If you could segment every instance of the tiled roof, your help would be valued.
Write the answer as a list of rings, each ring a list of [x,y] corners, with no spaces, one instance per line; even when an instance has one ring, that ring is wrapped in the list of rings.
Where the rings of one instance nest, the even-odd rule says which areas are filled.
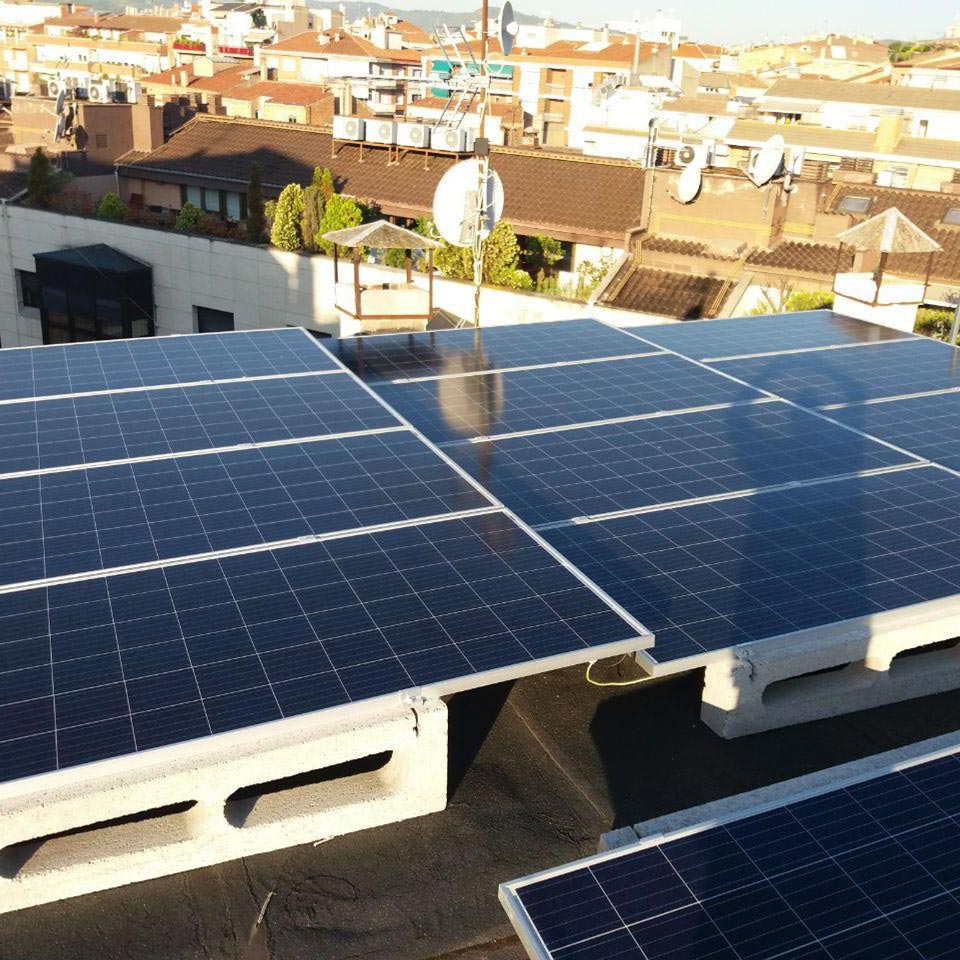
[[[325,34],[317,31],[307,31],[271,45],[265,52],[298,53],[314,55],[368,58],[392,61],[407,61],[419,63],[421,59],[421,51],[409,49],[385,49],[378,47],[364,38],[347,33],[342,31],[329,31]]]
[[[934,110],[960,111],[960,90],[933,90],[899,85],[859,84],[842,81],[779,79],[758,100],[758,105],[762,105],[764,98],[869,104],[884,107],[910,107]]]
[[[748,262],[751,267],[764,268],[788,272],[806,273],[833,277],[838,263],[838,248],[834,245],[801,241],[783,241],[770,250],[757,251],[750,256]],[[841,269],[848,268],[852,260],[852,251],[843,251],[840,260]]]
[[[683,96],[673,100],[666,101],[663,105],[663,110],[669,112],[678,112],[711,116],[720,116],[726,114],[729,98],[723,94],[716,94],[703,93],[690,96]]]
[[[342,193],[377,201],[388,215],[418,216],[431,213],[433,194],[442,174],[457,161],[454,157],[430,155],[428,170],[421,155],[408,154],[389,164],[387,150],[366,146],[360,163],[360,145],[341,144],[335,157],[331,156],[331,135],[323,130],[306,126],[199,115],[183,126],[166,144],[144,157],[121,164],[121,173],[135,176],[147,171],[153,179],[171,182],[189,182],[194,176],[214,181],[246,183],[252,161],[261,163],[264,184],[276,190],[291,182],[309,183],[315,164],[329,166]],[[620,245],[626,232],[640,223],[644,172],[633,163],[549,151],[493,148],[491,164],[503,181],[506,200],[503,217],[523,232],[550,232],[559,236]]]
[[[268,98],[274,103],[304,106],[309,106],[322,100],[333,98],[333,94],[318,84],[299,83],[276,81],[262,81],[254,83],[237,85],[224,92],[223,98],[250,101],[261,98]]]
[[[737,260],[736,256],[725,255],[718,252],[714,246],[705,242],[662,235],[654,235],[643,240],[642,249],[646,251],[684,256],[706,258],[718,260]]]
[[[817,39],[803,40],[787,44],[789,48],[800,50],[805,49],[808,54],[818,59],[860,62],[886,62],[889,57],[889,49],[882,44],[841,35],[834,35]],[[837,47],[843,53],[835,56],[834,51]]]
[[[846,196],[870,197],[872,202],[865,215],[851,219],[853,223],[861,222],[891,207],[895,207],[944,249],[933,256],[932,278],[953,283],[960,282],[960,229],[942,224],[947,209],[960,208],[960,196],[928,191],[856,185],[846,185],[836,193],[829,208],[829,212],[839,212],[839,205]],[[918,276],[926,272],[926,256],[912,255],[908,257],[890,256],[890,268]]]
[[[641,267],[628,260],[624,264],[608,288],[610,298],[600,298],[609,306],[645,313],[682,319],[695,319],[705,316],[723,287],[723,278],[701,276]]]
[[[239,63],[220,71],[209,77],[195,75],[193,64],[189,63],[172,69],[144,77],[141,81],[148,93],[161,92],[160,88],[173,88],[195,92],[222,93],[236,86],[243,79],[244,75],[256,70],[247,63]],[[187,76],[187,83],[185,87],[179,82],[184,70]]]

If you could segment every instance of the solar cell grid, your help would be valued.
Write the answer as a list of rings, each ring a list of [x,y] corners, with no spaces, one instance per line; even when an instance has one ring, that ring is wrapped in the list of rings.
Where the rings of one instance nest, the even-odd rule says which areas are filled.
[[[337,366],[323,350],[318,349],[301,328],[180,337],[142,338],[5,351],[0,356],[0,401],[221,379],[337,370]]]
[[[0,595],[0,778],[8,780],[461,677],[608,644],[636,644],[637,630],[502,513],[494,513],[363,535]]]
[[[448,442],[467,438],[546,428],[716,404],[756,400],[760,393],[674,356],[658,356],[490,375],[400,384],[378,384],[377,393],[401,414],[436,442]]]
[[[942,343],[919,337],[908,341],[880,343],[867,348],[765,357],[714,363],[714,368],[810,408],[816,408],[838,403],[857,403],[865,400],[960,387],[960,353]]]
[[[539,524],[726,493],[739,490],[872,469],[907,462],[909,457],[783,403],[768,403],[648,419],[504,439],[489,443],[450,444],[445,452],[529,524]]]
[[[829,416],[849,426],[911,451],[954,470],[960,470],[960,393],[941,394],[872,404],[860,404],[829,411]]]
[[[400,422],[348,375],[334,375],[231,383],[0,405],[0,474],[15,472],[297,438],[396,427]]]
[[[960,478],[933,467],[921,468],[789,489],[550,530],[543,534],[558,550],[655,634],[657,643],[647,656],[661,663],[956,594],[960,583]]]
[[[0,584],[18,583],[273,542],[486,507],[491,502],[407,431],[245,450],[29,476],[0,482]]]
[[[442,375],[475,370],[496,369],[581,360],[643,352],[648,349],[622,332],[592,319],[558,322],[527,323],[509,326],[452,330],[413,334],[382,335],[339,340],[327,347],[361,378],[372,383],[392,379]]]
[[[960,924],[960,876],[955,855],[960,848],[955,798],[960,795],[960,762],[954,754],[728,821],[603,855],[555,872],[507,884],[511,914],[526,919],[535,931],[537,955],[555,960],[686,958],[766,960],[782,956],[806,960],[893,960],[897,958],[932,960],[954,956]],[[919,823],[911,820],[907,813],[914,803],[925,816]]]
[[[793,314],[735,318],[645,327],[634,331],[642,340],[698,360],[762,353],[879,342],[908,337],[905,333],[823,310]]]

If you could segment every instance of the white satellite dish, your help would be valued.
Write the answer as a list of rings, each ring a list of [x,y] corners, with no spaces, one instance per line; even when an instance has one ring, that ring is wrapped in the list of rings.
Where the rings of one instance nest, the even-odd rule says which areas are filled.
[[[433,218],[439,235],[450,244],[461,247],[472,247],[475,230],[480,172],[480,159],[472,158],[456,164],[443,175],[434,195],[433,208]],[[484,240],[490,233],[503,213],[504,193],[502,183],[495,171],[489,170],[484,191],[483,218],[479,236]]]
[[[66,118],[61,114],[57,119],[54,134],[54,138],[55,142],[59,142],[64,137],[66,126]]]
[[[683,170],[679,178],[677,186],[677,199],[681,202],[685,204],[692,202],[698,196],[702,183],[702,168],[697,165],[688,165]]]
[[[782,135],[777,134],[770,137],[759,150],[748,170],[748,175],[755,185],[763,186],[777,174],[783,161],[785,146],[785,142]]]
[[[504,0],[498,19],[497,27],[501,48],[504,56],[508,56],[511,52],[519,31],[519,26],[514,17],[512,3],[508,0]]]

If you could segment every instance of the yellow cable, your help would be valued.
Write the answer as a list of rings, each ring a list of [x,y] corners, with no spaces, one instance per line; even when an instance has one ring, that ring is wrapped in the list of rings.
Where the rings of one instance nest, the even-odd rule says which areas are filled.
[[[591,670],[597,661],[591,661],[588,665],[586,670],[585,677],[586,681],[590,684],[597,687],[626,687],[636,685],[654,679],[653,675],[639,677],[632,680],[624,681],[600,681],[594,680],[591,676]],[[625,658],[621,657],[618,665]]]

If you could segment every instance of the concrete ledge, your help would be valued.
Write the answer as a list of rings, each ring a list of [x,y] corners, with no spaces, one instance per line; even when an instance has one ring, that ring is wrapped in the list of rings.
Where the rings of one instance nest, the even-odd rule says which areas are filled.
[[[951,638],[960,637],[960,618],[955,603],[945,606],[939,601],[913,608],[735,648],[728,659],[706,665],[701,719],[722,737],[731,738],[949,690],[960,687],[960,645]]]
[[[758,808],[792,801],[802,795],[836,789],[844,784],[875,775],[881,775],[896,767],[939,752],[948,753],[960,750],[960,733],[955,732],[889,751],[729,797],[607,832],[600,838],[599,847],[600,852],[634,844],[639,840],[675,833],[702,824],[726,820],[753,812]]]
[[[36,788],[0,802],[0,913],[386,824],[441,810],[446,805],[447,711],[441,700],[431,700],[285,732],[243,745],[213,741],[202,751],[116,774]]]

